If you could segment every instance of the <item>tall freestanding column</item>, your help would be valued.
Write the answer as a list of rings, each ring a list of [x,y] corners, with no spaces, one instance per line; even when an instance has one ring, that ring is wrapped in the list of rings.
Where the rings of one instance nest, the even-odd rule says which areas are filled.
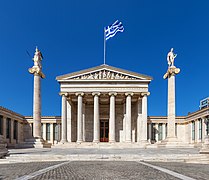
[[[110,99],[110,113],[109,128],[109,141],[110,143],[114,143],[115,141],[115,96],[118,94],[114,92],[111,93],[109,93]]]
[[[34,63],[34,66],[31,68],[29,68],[29,72],[32,74],[34,74],[34,88],[33,105],[33,125],[34,123],[33,130],[33,135],[35,139],[41,139],[41,78],[45,78],[45,76],[42,72],[42,67],[41,63],[42,59],[43,58],[41,53],[36,46],[36,49],[35,54],[33,59]]]
[[[77,143],[79,143],[83,142],[83,117],[82,112],[83,114],[82,106],[83,102],[82,104],[82,96],[85,94],[83,93],[76,93],[76,96],[78,96],[78,100],[77,111]]]
[[[167,114],[167,140],[171,141],[175,141],[176,137],[175,132],[175,75],[177,75],[180,71],[180,69],[175,67],[174,64],[174,60],[177,55],[173,53],[173,47],[170,52],[169,52],[167,56],[168,64],[169,66],[167,71],[163,78],[166,79],[168,79],[168,97]]]
[[[94,97],[94,134],[93,141],[94,143],[98,143],[100,141],[99,137],[100,139],[99,135],[100,137],[100,127],[99,112],[99,97],[100,93],[96,92],[92,93],[92,94]]]
[[[124,141],[129,142],[131,142],[131,96],[133,96],[133,93],[125,93],[126,97],[127,95],[126,100],[126,137],[125,135],[126,140]]]

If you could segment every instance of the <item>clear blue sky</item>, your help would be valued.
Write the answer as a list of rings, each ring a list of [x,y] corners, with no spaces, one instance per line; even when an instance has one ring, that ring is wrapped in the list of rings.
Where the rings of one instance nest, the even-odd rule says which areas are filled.
[[[176,109],[177,115],[183,115],[197,110],[201,99],[209,96],[209,80],[208,76],[209,66],[209,0],[189,0],[185,1],[179,0],[128,0],[107,0],[103,1],[93,0],[89,1],[85,0],[41,0],[31,1],[25,0],[13,1],[9,0],[0,2],[0,65],[1,69],[0,74],[1,79],[0,94],[0,105],[24,115],[32,115],[33,81],[33,75],[28,73],[28,68],[32,67],[33,62],[26,52],[26,49],[33,57],[35,49],[35,45],[39,47],[43,54],[43,71],[46,75],[46,79],[42,80],[42,115],[60,115],[61,103],[61,99],[59,95],[59,84],[55,81],[56,76],[103,64],[103,28],[118,19],[123,23],[125,30],[123,33],[119,33],[107,42],[107,64],[113,66],[152,76],[154,79],[150,85],[150,90],[151,94],[148,99],[148,115],[167,115],[167,81],[162,78],[167,69],[167,65],[166,56],[171,47],[174,47],[174,52],[178,54],[174,64],[181,69],[181,73],[176,76]]]

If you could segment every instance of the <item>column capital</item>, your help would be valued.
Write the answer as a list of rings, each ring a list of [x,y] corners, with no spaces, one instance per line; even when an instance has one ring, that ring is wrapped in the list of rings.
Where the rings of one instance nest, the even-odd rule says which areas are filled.
[[[62,96],[66,96],[67,98],[68,94],[67,92],[60,92],[59,95]]]
[[[76,92],[75,95],[78,96],[83,96],[85,94],[82,92]]]
[[[111,96],[116,96],[118,94],[115,92],[109,92],[108,95]]]
[[[132,92],[127,92],[126,91],[125,96],[130,96],[128,95],[132,96],[135,94]]]
[[[143,92],[140,94],[143,98],[143,96],[149,96],[150,94],[150,92]]]
[[[94,96],[98,95],[96,96],[99,96],[102,94],[99,92],[93,92],[92,95]]]

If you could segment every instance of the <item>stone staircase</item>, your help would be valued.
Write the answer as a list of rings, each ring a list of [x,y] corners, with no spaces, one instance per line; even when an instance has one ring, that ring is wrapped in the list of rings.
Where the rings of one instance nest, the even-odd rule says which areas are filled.
[[[41,153],[39,154],[26,154],[22,153],[24,154],[12,154],[4,159],[0,160],[0,163],[31,162],[55,161],[99,161],[103,160],[108,161],[137,161],[158,162],[175,162],[194,163],[205,164],[209,164],[209,157],[208,155],[198,154],[168,154],[163,155],[161,154],[144,155],[140,154],[104,154],[106,153],[100,154],[53,154],[53,155]]]
[[[22,143],[17,144],[15,147],[16,148],[33,148],[37,146],[40,148],[51,148],[52,144],[47,142],[43,140],[38,141],[34,139],[24,139],[26,140]]]

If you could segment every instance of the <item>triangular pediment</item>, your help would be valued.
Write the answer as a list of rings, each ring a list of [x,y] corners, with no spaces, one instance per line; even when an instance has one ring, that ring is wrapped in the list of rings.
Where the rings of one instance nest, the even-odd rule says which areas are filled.
[[[58,81],[63,80],[151,80],[153,79],[149,76],[144,75],[136,73],[121,69],[106,65],[103,65],[80,71],[73,73],[68,74],[60,76],[59,76],[56,78]]]

